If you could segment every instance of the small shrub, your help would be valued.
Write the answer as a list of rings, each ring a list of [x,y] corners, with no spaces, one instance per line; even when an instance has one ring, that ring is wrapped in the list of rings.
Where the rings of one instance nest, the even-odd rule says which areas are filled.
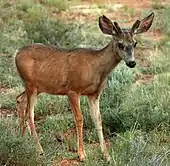
[[[122,105],[122,110],[119,114],[119,117],[122,121],[123,125],[125,129],[129,129],[134,127],[137,128],[147,131],[153,130],[155,128],[161,123],[163,122],[168,123],[170,122],[169,115],[170,117],[169,107],[169,103],[170,101],[168,89],[169,89],[167,85],[162,85],[156,82],[153,83],[149,85],[144,85],[131,90],[131,91],[126,97],[123,104]]]
[[[1,71],[0,78],[0,84],[4,85],[5,86],[10,87],[10,88],[19,85],[17,84],[22,81],[20,79],[19,76],[16,75],[16,71],[13,64],[13,58],[6,56],[0,56],[0,73]]]
[[[20,20],[11,19],[6,25],[2,26],[2,28],[0,34],[0,52],[4,53],[11,56],[15,54],[16,50],[21,47],[27,43],[27,38],[25,37],[25,33],[23,29],[23,22]]]
[[[83,37],[82,35],[77,33],[78,31],[81,27],[80,25],[72,24],[64,24],[59,21],[45,20],[37,20],[37,21],[33,23],[29,23],[31,22],[25,24],[25,28],[24,28],[27,34],[27,36],[30,42],[33,43],[56,44],[55,43],[57,42],[62,43],[60,44],[68,48],[70,47],[72,48],[77,47],[78,43],[81,43],[82,39],[83,41]]]
[[[42,5],[37,3],[38,4],[33,5],[27,9],[28,16],[29,20],[34,21],[42,19],[47,19],[45,18],[47,14],[47,13],[45,9]]]
[[[34,1],[35,0],[28,0],[30,1],[24,0],[18,0],[19,2],[17,5],[17,9],[19,9],[25,12],[27,12],[28,9],[32,7],[32,6],[36,4]]]
[[[140,130],[137,130],[133,131],[127,131],[123,133],[118,134],[113,140],[113,149],[111,153],[112,159],[114,161],[114,165],[124,166],[125,165],[129,165],[134,166],[139,165],[137,166],[142,166],[147,165],[145,166],[165,165],[169,165],[170,160],[169,159],[169,147],[167,142],[163,142],[161,141],[163,137],[162,137],[164,134],[164,139],[165,141],[168,137],[166,130],[158,131],[154,130],[156,131],[150,133],[142,132]]]

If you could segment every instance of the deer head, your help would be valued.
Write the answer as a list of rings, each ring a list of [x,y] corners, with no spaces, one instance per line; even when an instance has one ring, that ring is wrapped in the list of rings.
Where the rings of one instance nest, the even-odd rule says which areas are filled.
[[[145,18],[141,20],[136,20],[132,27],[128,29],[121,29],[118,23],[117,22],[113,22],[105,16],[104,15],[99,17],[99,26],[101,30],[104,34],[110,35],[113,37],[112,41],[112,45],[113,49],[112,49],[114,54],[116,53],[120,58],[124,60],[127,66],[131,68],[134,68],[136,64],[134,56],[134,50],[137,44],[136,40],[134,38],[135,35],[138,34],[146,32],[151,26],[154,18],[154,14],[153,11],[150,15]]]

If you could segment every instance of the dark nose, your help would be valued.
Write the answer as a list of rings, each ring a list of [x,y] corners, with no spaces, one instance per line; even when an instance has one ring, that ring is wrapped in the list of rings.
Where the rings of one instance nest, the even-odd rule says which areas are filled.
[[[126,63],[127,66],[131,68],[134,68],[136,66],[136,62],[135,61],[131,61],[128,63]]]

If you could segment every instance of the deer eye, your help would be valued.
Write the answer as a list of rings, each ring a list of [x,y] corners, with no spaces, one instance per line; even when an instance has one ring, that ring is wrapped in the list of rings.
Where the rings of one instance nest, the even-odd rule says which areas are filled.
[[[136,41],[134,44],[134,47],[136,47],[137,43]]]
[[[122,49],[122,51],[124,47],[122,43],[118,43],[119,50],[120,49]]]

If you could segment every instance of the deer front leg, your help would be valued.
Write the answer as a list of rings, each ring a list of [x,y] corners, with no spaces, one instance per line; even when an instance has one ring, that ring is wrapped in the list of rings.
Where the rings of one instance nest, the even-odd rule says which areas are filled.
[[[98,135],[100,143],[101,149],[103,153],[107,160],[108,161],[110,161],[110,156],[107,150],[103,134],[102,127],[102,123],[101,116],[100,112],[99,103],[100,96],[88,96],[90,106],[90,110],[91,116],[95,124],[95,126],[97,130]]]
[[[85,157],[84,147],[83,140],[83,118],[80,108],[80,96],[76,93],[72,92],[71,91],[68,95],[69,100],[72,111],[74,114],[75,121],[76,125],[77,133],[78,154],[80,161],[83,161]]]

